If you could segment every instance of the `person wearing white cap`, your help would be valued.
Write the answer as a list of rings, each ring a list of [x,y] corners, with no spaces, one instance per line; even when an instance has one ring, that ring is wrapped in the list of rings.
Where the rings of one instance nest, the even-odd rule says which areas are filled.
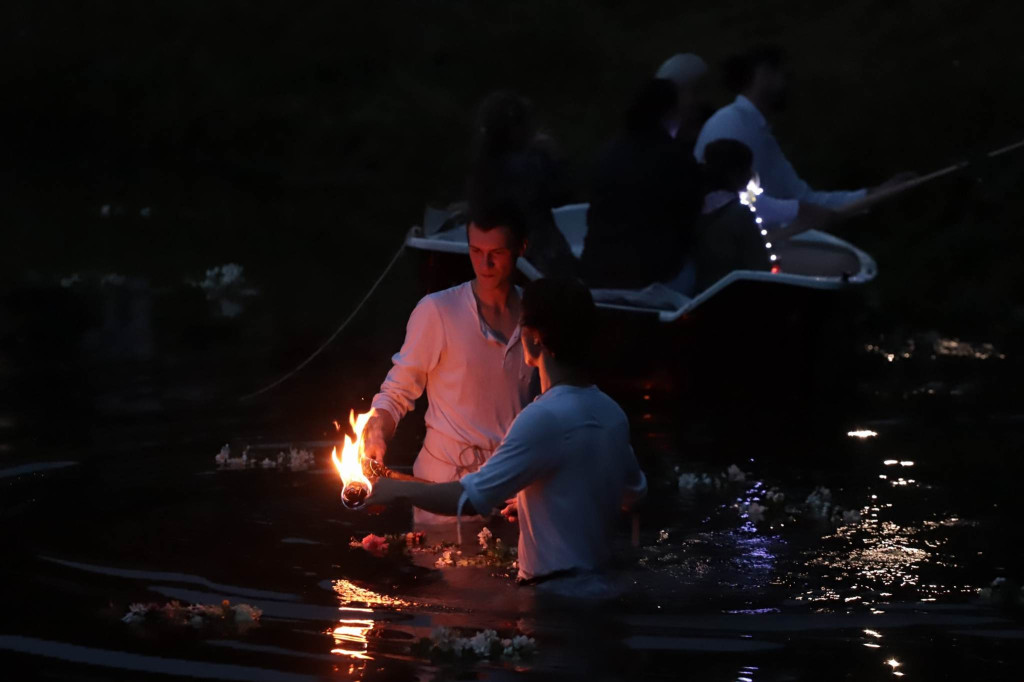
[[[675,86],[679,94],[678,101],[680,119],[680,127],[677,133],[677,138],[686,143],[694,143],[702,125],[710,111],[704,92],[705,77],[708,70],[706,62],[698,55],[691,53],[678,53],[664,61],[655,73],[655,78],[671,81]]]

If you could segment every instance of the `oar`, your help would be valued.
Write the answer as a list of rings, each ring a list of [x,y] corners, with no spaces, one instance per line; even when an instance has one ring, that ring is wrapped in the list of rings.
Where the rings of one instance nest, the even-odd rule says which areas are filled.
[[[877,192],[841,207],[838,212],[844,216],[848,216],[863,212],[878,203],[908,190],[936,179],[956,172],[971,165],[970,161],[962,161],[923,176],[914,178],[891,188]],[[1017,149],[1024,147],[1024,140],[1017,142],[987,153],[985,158],[993,158]]]

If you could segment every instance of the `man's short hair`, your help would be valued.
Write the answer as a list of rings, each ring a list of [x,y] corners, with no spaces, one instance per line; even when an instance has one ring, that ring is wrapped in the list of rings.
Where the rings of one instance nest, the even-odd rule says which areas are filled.
[[[724,189],[734,189],[728,186],[739,174],[749,172],[753,163],[753,153],[747,145],[735,139],[723,138],[711,142],[705,147],[703,170],[705,181],[709,191]]]
[[[538,332],[542,343],[560,363],[575,367],[584,367],[588,365],[596,326],[596,308],[590,290],[578,278],[559,277],[538,279],[525,286],[522,302],[522,326],[532,328]]]
[[[739,93],[745,90],[752,83],[758,68],[762,66],[766,66],[776,69],[781,68],[785,60],[785,51],[778,45],[759,45],[743,53],[734,55],[727,59],[723,66],[725,85],[732,92]]]
[[[469,216],[469,223],[482,231],[487,232],[493,229],[504,227],[511,233],[514,245],[518,246],[524,244],[527,236],[523,213],[514,201],[507,200],[503,201],[493,200],[492,201],[478,202],[470,207]]]

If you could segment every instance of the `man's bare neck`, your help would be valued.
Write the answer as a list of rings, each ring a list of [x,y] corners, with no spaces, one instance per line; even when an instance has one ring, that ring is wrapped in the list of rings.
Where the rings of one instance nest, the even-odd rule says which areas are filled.
[[[559,385],[567,385],[579,387],[586,387],[593,384],[592,379],[587,372],[575,368],[563,366],[545,355],[539,364],[539,371],[541,387],[541,392],[544,393],[554,386]]]
[[[503,312],[509,309],[514,302],[515,291],[510,282],[505,283],[492,288],[480,286],[479,281],[475,279],[472,286],[478,302],[481,306],[499,312]]]

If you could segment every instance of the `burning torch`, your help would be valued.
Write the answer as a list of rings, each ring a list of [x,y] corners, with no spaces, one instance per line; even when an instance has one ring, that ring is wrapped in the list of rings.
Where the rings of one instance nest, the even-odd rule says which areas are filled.
[[[376,410],[372,409],[369,412],[356,416],[353,409],[350,413],[349,423],[355,436],[355,441],[345,434],[340,459],[336,447],[332,451],[332,459],[340,475],[343,486],[340,497],[342,504],[346,509],[355,510],[364,508],[366,501],[373,489],[372,479],[383,478],[393,478],[401,480],[422,480],[414,477],[396,472],[364,455],[364,429]]]

